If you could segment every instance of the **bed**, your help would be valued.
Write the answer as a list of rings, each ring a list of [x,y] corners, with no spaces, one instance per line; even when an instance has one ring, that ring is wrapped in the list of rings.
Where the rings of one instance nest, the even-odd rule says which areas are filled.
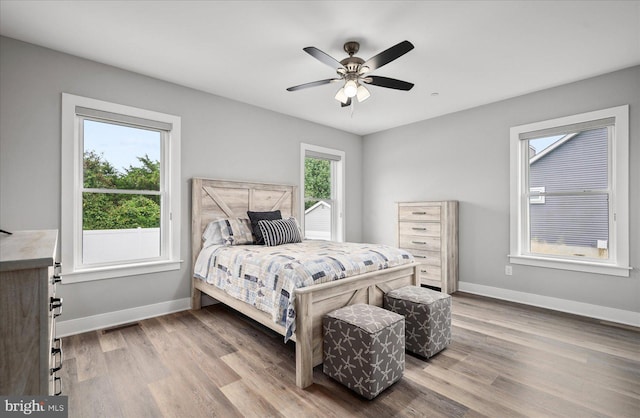
[[[206,294],[284,336],[287,336],[287,326],[274,322],[272,315],[233,297],[216,286],[196,277],[196,261],[203,248],[202,236],[209,222],[224,218],[246,218],[246,211],[265,211],[280,210],[283,218],[293,216],[299,219],[297,186],[286,185],[215,180],[202,178],[192,178],[192,309],[200,309],[202,293]],[[419,285],[419,277],[416,262],[408,263],[337,280],[308,286],[296,289],[293,302],[295,306],[295,331],[291,337],[296,346],[296,385],[304,389],[313,383],[313,367],[322,363],[322,317],[327,313],[344,306],[356,303],[365,303],[381,306],[384,293],[406,285]]]

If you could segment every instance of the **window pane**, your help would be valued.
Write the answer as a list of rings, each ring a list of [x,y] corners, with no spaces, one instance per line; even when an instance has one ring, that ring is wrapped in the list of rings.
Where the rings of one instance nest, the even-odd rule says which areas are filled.
[[[304,203],[309,203],[313,204],[309,208],[305,210],[305,238],[312,239],[331,240],[332,221],[331,201],[326,201],[320,200],[318,201],[309,201]]]
[[[304,189],[305,199],[305,238],[314,239],[331,239],[332,224],[331,195],[331,161],[324,159],[305,157],[305,185]]]
[[[161,255],[160,242],[160,196],[133,195],[128,194],[94,193],[84,192],[83,197],[83,265],[159,257]]]
[[[547,193],[555,192],[598,189],[603,190],[608,188],[608,127],[561,135],[529,140],[529,189],[544,187]]]
[[[565,196],[546,196],[544,203],[533,203],[529,204],[530,216],[530,253],[538,254],[581,257],[604,260],[608,259],[609,225],[608,212],[608,195]]]
[[[84,120],[83,126],[84,132],[84,171],[83,175],[85,188],[96,188],[142,190],[160,190],[161,133],[157,131],[89,120]]]
[[[331,199],[331,161],[317,158],[305,157],[305,201],[309,198],[320,199]],[[305,209],[307,209],[316,203],[310,201],[305,203]]]

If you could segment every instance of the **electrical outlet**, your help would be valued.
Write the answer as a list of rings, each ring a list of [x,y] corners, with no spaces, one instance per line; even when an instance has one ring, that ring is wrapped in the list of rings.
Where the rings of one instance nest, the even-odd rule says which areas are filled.
[[[505,265],[505,275],[511,276],[513,273],[512,266],[510,265]]]

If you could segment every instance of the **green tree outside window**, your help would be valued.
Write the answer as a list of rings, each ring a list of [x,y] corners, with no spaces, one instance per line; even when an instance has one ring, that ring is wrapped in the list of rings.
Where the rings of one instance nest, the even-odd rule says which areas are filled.
[[[317,203],[319,200],[330,199],[331,197],[331,161],[317,158],[305,157],[305,210]]]
[[[142,165],[138,167],[130,166],[122,173],[115,168],[99,154],[94,151],[85,151],[84,156],[84,187],[88,189],[114,189],[114,193],[103,193],[87,192],[83,193],[83,230],[127,229],[132,228],[158,228],[160,224],[160,197],[156,195],[125,194],[116,192],[120,190],[149,190],[158,191],[160,187],[160,162],[151,160],[147,155],[137,158]]]

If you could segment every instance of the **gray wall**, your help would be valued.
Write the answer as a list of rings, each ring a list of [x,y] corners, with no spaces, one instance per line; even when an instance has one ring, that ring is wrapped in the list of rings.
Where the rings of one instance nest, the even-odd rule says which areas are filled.
[[[182,116],[182,259],[186,261],[180,271],[60,286],[59,292],[66,299],[63,320],[67,320],[188,297],[190,268],[190,180],[191,176],[299,184],[299,142],[305,142],[346,151],[347,186],[346,220],[348,240],[395,244],[394,201],[457,199],[460,203],[460,281],[640,312],[639,258],[640,162],[640,66],[626,70],[370,135],[364,138],[216,96],[6,38],[0,39],[0,227],[8,230],[60,228],[60,93],[65,92]],[[631,264],[636,267],[628,279],[514,265],[514,276],[503,275],[509,247],[509,127],[628,103],[631,107]]]
[[[640,66],[428,120],[364,137],[363,146],[363,240],[394,244],[394,201],[454,199],[460,201],[460,281],[469,283],[625,310],[640,312],[640,250],[640,167]],[[630,242],[632,274],[627,278],[514,265],[513,276],[505,276],[505,266],[508,262],[509,243],[509,130],[512,126],[616,106],[630,103]]]
[[[7,38],[1,37],[0,46],[0,229],[60,229],[61,138],[60,134],[61,96],[63,92],[182,116],[182,228],[181,257],[185,262],[179,271],[63,285],[58,290],[65,299],[65,310],[62,321],[188,297],[190,293],[190,178],[197,176],[222,179],[299,184],[300,142],[344,150],[346,154],[346,239],[353,241],[361,241],[362,137],[234,101]]]

